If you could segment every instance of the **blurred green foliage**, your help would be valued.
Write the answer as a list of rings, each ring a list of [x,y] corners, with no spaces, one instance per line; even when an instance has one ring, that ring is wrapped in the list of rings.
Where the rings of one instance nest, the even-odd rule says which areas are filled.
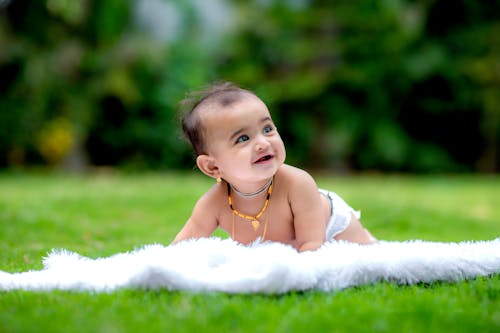
[[[186,92],[215,80],[229,80],[255,91],[268,104],[287,146],[289,162],[300,166],[346,170],[373,170],[414,172],[499,171],[500,59],[500,2],[493,0],[408,0],[350,1],[264,0],[246,1],[212,0],[128,0],[50,0],[42,1],[2,0],[0,6],[0,167],[41,164],[78,169],[90,164],[151,168],[182,168],[194,165],[190,148],[181,140],[175,109]]]

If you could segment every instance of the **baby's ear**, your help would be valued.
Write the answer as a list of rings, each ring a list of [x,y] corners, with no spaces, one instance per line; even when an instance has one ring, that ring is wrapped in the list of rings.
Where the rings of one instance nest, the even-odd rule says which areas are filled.
[[[216,162],[214,158],[208,155],[199,155],[196,160],[197,165],[200,170],[206,175],[215,179],[221,177],[221,173],[219,168],[216,164]]]

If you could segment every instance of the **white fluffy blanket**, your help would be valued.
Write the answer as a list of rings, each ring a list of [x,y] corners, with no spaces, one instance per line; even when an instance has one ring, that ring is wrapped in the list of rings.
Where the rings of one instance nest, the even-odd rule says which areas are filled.
[[[293,290],[317,290],[330,291],[382,281],[388,281],[400,284],[440,281],[455,281],[500,273],[500,238],[490,241],[451,243],[442,243],[419,241],[395,242],[381,242],[375,245],[365,246],[343,242],[330,242],[313,252],[298,253],[291,247],[276,243],[256,243],[251,246],[242,246],[230,240],[210,238],[187,241],[172,246],[148,245],[130,252],[117,254],[106,258],[90,259],[65,250],[53,250],[44,260],[44,270],[15,273],[0,272],[0,290],[24,289],[29,290],[50,290],[54,289],[75,290],[110,291],[122,288],[131,288],[226,292],[231,293],[283,293]]]

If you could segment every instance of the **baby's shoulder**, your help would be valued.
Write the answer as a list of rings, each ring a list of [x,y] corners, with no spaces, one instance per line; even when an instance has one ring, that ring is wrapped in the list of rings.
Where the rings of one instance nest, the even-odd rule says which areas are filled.
[[[316,187],[316,184],[313,178],[308,172],[304,170],[290,165],[285,164],[281,166],[276,175],[281,182],[288,185],[289,188],[301,188],[305,186],[311,187]]]
[[[227,200],[227,191],[225,188],[224,183],[216,183],[206,192],[198,199],[197,205],[212,209],[218,207]]]

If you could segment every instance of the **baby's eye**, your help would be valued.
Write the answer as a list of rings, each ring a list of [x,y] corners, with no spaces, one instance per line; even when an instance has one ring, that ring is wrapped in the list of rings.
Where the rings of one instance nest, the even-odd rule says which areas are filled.
[[[263,133],[266,134],[267,134],[273,131],[274,127],[273,129],[273,126],[270,125],[266,125],[263,129]]]
[[[241,136],[237,138],[236,143],[241,143],[249,140],[249,136],[247,135],[241,135]]]

